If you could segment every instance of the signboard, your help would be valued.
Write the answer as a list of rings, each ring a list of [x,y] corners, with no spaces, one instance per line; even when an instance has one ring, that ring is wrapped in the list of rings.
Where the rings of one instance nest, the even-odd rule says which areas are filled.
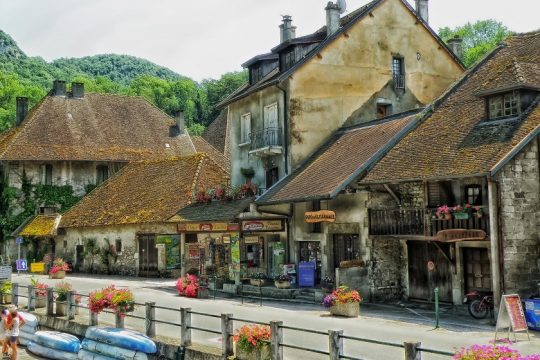
[[[208,223],[182,223],[177,225],[178,233],[189,232],[216,232],[239,231],[239,224],[217,223],[212,222]]]
[[[238,235],[233,235],[235,236],[231,236],[230,243],[231,263],[232,261],[233,269],[236,271],[240,271],[240,243]]]
[[[198,259],[199,257],[199,247],[198,243],[193,243],[195,244],[186,244],[188,248],[188,252],[187,250],[189,260],[190,259]]]
[[[438,241],[445,242],[473,241],[480,241],[487,240],[487,236],[485,230],[463,229],[448,229],[444,230],[437,231],[436,237]]]
[[[164,245],[164,255],[166,259],[166,267],[170,268],[177,266],[180,262],[180,236],[174,234],[170,235],[156,235],[156,247],[161,244]]]
[[[336,214],[334,211],[326,210],[319,210],[321,211],[306,212],[305,215],[305,221],[306,223],[310,223],[331,222],[332,223],[336,221]]]
[[[242,221],[242,230],[246,232],[252,232],[275,231],[282,231],[284,227],[283,222],[280,218],[280,220],[258,220]]]
[[[497,340],[497,334],[499,329],[508,329],[509,332],[511,329],[515,336],[515,332],[526,331],[528,336],[528,329],[522,305],[519,295],[515,294],[503,295],[500,304],[496,327],[495,340]]]
[[[11,280],[12,270],[11,266],[0,266],[0,279],[6,279]]]
[[[16,261],[16,267],[17,271],[28,271],[27,260],[23,259],[19,259],[17,260]]]
[[[244,236],[244,243],[247,244],[251,244],[258,243],[259,239],[259,237],[257,236]]]
[[[24,240],[23,237],[16,237],[16,244],[23,244]]]
[[[316,266],[315,262],[300,262],[298,266],[298,287],[315,287],[315,278]]]
[[[44,273],[45,271],[45,264],[44,262],[40,262],[38,263],[31,263],[30,266],[30,271],[33,273]]]

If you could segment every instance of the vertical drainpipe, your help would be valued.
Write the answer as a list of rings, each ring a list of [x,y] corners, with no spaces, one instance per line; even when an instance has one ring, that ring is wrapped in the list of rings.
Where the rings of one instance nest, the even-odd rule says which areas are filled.
[[[499,221],[499,190],[498,183],[493,179],[488,177],[488,198],[489,204],[490,236],[491,263],[493,292],[495,307],[495,311],[498,311],[498,308],[502,293],[501,284],[501,271],[500,234],[499,230],[500,226]]]

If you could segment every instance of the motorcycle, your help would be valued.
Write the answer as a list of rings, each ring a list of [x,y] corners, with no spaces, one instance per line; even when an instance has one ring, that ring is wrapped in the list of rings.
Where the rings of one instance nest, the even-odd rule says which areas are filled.
[[[481,295],[475,291],[470,293],[466,294],[465,302],[468,303],[468,311],[471,316],[476,319],[483,319],[487,317],[489,313],[493,313],[494,307],[493,295],[491,294]]]

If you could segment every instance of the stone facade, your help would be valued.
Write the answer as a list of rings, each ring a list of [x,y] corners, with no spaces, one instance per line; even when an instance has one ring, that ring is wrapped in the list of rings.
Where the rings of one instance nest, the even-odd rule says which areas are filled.
[[[524,296],[528,296],[539,291],[537,284],[540,282],[540,191],[539,158],[539,139],[534,140],[510,162],[504,166],[499,176],[501,202],[502,240],[504,255],[504,268],[503,275],[504,289],[506,293],[518,293]]]

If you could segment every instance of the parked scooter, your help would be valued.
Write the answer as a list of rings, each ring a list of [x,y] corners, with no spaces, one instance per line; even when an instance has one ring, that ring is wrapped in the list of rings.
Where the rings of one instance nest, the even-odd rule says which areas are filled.
[[[471,316],[476,319],[483,319],[487,317],[489,313],[493,313],[494,307],[493,295],[491,293],[481,296],[478,292],[474,291],[473,292],[466,294],[466,298],[465,302],[468,303],[468,311]]]

